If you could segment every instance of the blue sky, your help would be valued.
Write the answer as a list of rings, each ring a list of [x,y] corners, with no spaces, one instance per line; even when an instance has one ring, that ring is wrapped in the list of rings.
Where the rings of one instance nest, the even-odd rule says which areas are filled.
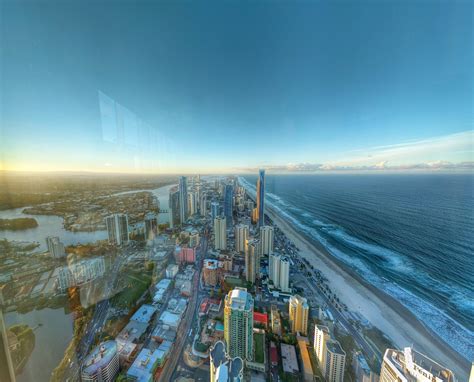
[[[298,163],[319,164],[328,168],[394,166],[406,168],[422,163],[467,162],[473,160],[473,37],[472,2],[402,1],[243,2],[96,2],[67,0],[63,2],[3,2],[1,16],[2,155],[0,164],[4,169],[53,170],[199,172],[232,171],[264,166],[279,168]],[[124,138],[114,113],[120,113],[130,133]],[[116,138],[110,138],[104,131],[116,129]],[[110,127],[110,111],[116,124]]]

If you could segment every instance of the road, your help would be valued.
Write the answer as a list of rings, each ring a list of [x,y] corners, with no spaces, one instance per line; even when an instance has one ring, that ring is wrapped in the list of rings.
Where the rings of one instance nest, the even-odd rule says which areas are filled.
[[[372,359],[375,357],[379,362],[383,361],[380,353],[375,351],[374,350],[367,341],[359,332],[335,307],[332,303],[322,291],[319,287],[315,287],[314,284],[310,283],[307,276],[303,276],[303,278],[309,288],[320,295],[324,301],[327,305],[329,310],[333,316],[335,320],[340,322],[349,332],[352,336],[357,344],[361,347],[367,359]],[[316,272],[309,270],[314,275],[312,276],[316,276]]]
[[[96,333],[101,332],[104,325],[107,319],[108,313],[110,306],[110,300],[108,296],[111,296],[113,291],[116,286],[120,269],[124,261],[128,256],[128,249],[125,249],[124,252],[117,256],[112,268],[107,274],[109,276],[105,284],[104,295],[106,298],[96,304],[93,316],[89,322],[80,342],[77,346],[76,351],[77,362],[75,368],[69,368],[63,378],[68,381],[75,381],[79,380],[83,361],[88,354],[95,337]]]
[[[186,312],[185,317],[181,324],[180,329],[177,334],[176,340],[167,362],[160,376],[160,381],[166,381],[175,380],[174,376],[178,362],[182,362],[183,350],[192,324],[197,316],[197,312],[199,307],[197,303],[200,285],[199,281],[201,276],[201,266],[203,257],[207,254],[208,244],[208,237],[203,237],[201,244],[201,249],[199,252],[196,262],[198,269],[195,274],[193,282],[194,288],[194,292]]]

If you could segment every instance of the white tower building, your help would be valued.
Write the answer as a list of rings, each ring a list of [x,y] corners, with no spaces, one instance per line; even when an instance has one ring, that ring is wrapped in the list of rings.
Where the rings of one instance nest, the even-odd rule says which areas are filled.
[[[249,235],[249,229],[248,225],[242,224],[237,224],[234,229],[235,237],[235,249],[237,252],[244,253],[246,252],[246,246]]]
[[[221,216],[217,216],[214,220],[214,225],[215,245],[215,249],[218,250],[225,250],[227,242],[225,241],[227,240],[226,233],[227,235],[226,228],[226,221],[225,217]]]
[[[262,255],[268,255],[272,253],[273,253],[274,247],[274,228],[271,226],[261,226],[260,229],[261,252]]]

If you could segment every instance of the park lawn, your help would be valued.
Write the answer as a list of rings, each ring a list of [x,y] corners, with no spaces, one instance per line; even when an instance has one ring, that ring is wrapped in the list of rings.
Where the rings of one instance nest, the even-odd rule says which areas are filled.
[[[264,363],[265,342],[265,335],[262,333],[254,333],[254,337],[255,357],[255,362],[260,363]]]
[[[122,308],[130,308],[134,306],[136,302],[140,297],[148,288],[151,282],[151,278],[148,274],[143,274],[139,276],[131,274],[127,276],[127,287],[115,296],[114,296],[112,301],[114,306]]]

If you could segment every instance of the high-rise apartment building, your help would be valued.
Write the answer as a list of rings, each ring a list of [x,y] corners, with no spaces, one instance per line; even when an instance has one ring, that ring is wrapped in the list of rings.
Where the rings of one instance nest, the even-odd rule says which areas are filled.
[[[295,295],[290,297],[289,302],[289,315],[292,333],[296,333],[298,332],[303,335],[307,335],[308,320],[309,312],[309,306],[307,302],[307,299],[299,295]]]
[[[315,354],[319,364],[322,374],[325,375],[326,357],[326,343],[330,340],[330,336],[328,327],[320,325],[315,325],[314,336],[314,348]]]
[[[116,214],[106,217],[105,219],[108,235],[108,240],[110,244],[119,245],[124,245],[129,243],[128,215],[124,214]]]
[[[235,250],[240,253],[245,253],[246,251],[246,246],[249,235],[249,226],[245,224],[239,224],[234,227],[235,242]]]
[[[206,194],[200,194],[199,203],[199,212],[201,216],[206,216],[207,214],[207,198]]]
[[[273,283],[274,287],[283,291],[284,292],[290,292],[289,283],[289,275],[290,263],[288,258],[280,255],[281,254],[269,254],[269,278]]]
[[[84,382],[95,382],[99,381],[104,382],[110,382],[114,381],[119,371],[119,357],[117,351],[117,345],[114,340],[104,342],[99,345],[85,358],[81,372],[81,380]]]
[[[265,170],[261,169],[260,171],[259,169],[259,177],[257,182],[256,195],[257,208],[258,226],[260,227],[264,225],[264,209],[265,187]]]
[[[219,210],[220,208],[219,203],[214,201],[215,202],[211,202],[211,217],[213,222],[215,218],[220,215],[220,211]]]
[[[244,362],[240,357],[230,358],[226,351],[225,343],[221,341],[217,341],[210,349],[209,353],[210,363],[210,382],[239,382],[243,381],[243,376]]]
[[[253,361],[253,322],[254,300],[250,293],[244,288],[237,287],[229,292],[225,297],[224,314],[224,336],[227,348],[227,352],[231,358],[239,357],[247,361]]]
[[[180,225],[181,224],[180,215],[180,207],[179,202],[180,198],[179,193],[179,189],[178,187],[174,187],[170,189],[169,198],[169,214],[170,228],[174,228]]]
[[[64,244],[60,241],[59,237],[48,236],[47,238],[46,236],[46,242],[48,250],[49,253],[51,257],[56,258],[61,258],[65,256],[66,256]]]
[[[185,223],[188,217],[188,200],[187,181],[186,177],[182,176],[179,179],[179,186],[178,184],[179,192],[179,201],[180,215],[180,219],[181,225]]]
[[[271,226],[261,226],[259,232],[260,232],[261,252],[262,255],[269,255],[273,253],[274,249],[274,228]]]
[[[406,347],[403,351],[388,349],[385,352],[381,369],[380,382],[454,382],[455,378],[452,371],[429,358],[410,347]]]
[[[224,215],[226,218],[227,223],[227,227],[232,227],[233,215],[233,187],[230,183],[225,185],[224,194]]]
[[[187,212],[188,210],[188,216],[192,216],[198,212],[198,202],[197,193],[192,191],[188,193],[187,198],[188,207]]]
[[[334,340],[329,340],[326,344],[325,367],[325,371],[324,375],[327,382],[344,382],[344,373],[346,353],[342,348],[339,342]]]
[[[216,250],[225,250],[227,246],[227,240],[226,221],[225,217],[221,216],[217,216],[214,220],[214,236],[215,242],[214,246]]]
[[[260,243],[258,239],[247,240],[247,249],[245,253],[245,272],[247,282],[255,283],[256,278],[259,278],[260,268]]]

